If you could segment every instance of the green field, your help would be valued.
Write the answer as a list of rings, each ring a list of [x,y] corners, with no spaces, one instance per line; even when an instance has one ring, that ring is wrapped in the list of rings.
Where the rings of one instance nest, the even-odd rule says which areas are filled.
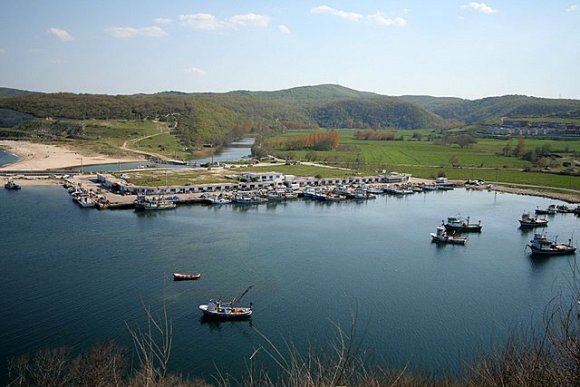
[[[291,131],[281,136],[269,138],[267,142],[274,145],[274,152],[277,157],[293,159],[302,161],[307,160],[322,162],[331,165],[351,168],[365,174],[376,174],[384,171],[394,171],[407,172],[419,177],[432,178],[443,172],[448,178],[455,179],[481,178],[486,180],[567,188],[580,189],[580,178],[576,176],[559,175],[555,173],[523,172],[524,168],[530,168],[530,162],[514,157],[505,157],[497,154],[508,144],[515,148],[518,140],[480,139],[470,147],[462,148],[456,145],[438,145],[428,141],[368,141],[355,139],[353,135],[355,130],[340,130],[341,145],[337,151],[321,151],[303,150],[285,151],[278,145],[290,137],[312,133],[305,131]],[[552,153],[558,153],[562,158],[555,161],[557,163],[563,160],[573,160],[574,156],[580,153],[580,140],[567,140],[525,139],[526,150],[548,145]],[[580,169],[576,166],[572,168],[575,174],[580,173]],[[562,171],[562,167],[553,167],[552,172]]]

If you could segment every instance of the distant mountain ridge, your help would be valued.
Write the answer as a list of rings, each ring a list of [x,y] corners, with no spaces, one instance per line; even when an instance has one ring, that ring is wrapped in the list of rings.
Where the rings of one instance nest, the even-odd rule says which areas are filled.
[[[485,120],[509,116],[514,116],[564,114],[572,112],[580,112],[580,100],[566,99],[552,99],[532,97],[520,95],[509,95],[497,97],[490,97],[474,100],[466,100],[458,98],[421,96],[407,96],[399,97],[408,102],[417,104],[445,119],[452,119],[459,120],[469,123],[475,123]]]

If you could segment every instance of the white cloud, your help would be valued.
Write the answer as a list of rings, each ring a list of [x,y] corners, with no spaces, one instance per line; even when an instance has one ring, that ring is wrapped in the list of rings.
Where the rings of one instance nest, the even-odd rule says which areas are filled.
[[[0,49],[0,55],[3,54],[5,54],[7,51],[5,49],[1,48]]]
[[[164,18],[160,17],[161,18],[155,18],[154,21],[155,24],[164,25],[166,25],[172,23],[172,19],[168,18]]]
[[[352,12],[348,12],[340,10],[324,5],[318,6],[311,9],[310,12],[314,14],[329,14],[346,20],[353,21],[360,21],[365,17],[361,14]]]
[[[367,18],[373,22],[384,26],[393,26],[402,27],[406,26],[407,22],[406,19],[402,18],[403,17],[389,18],[385,17],[383,13],[379,12],[376,13],[372,15],[368,15]]]
[[[265,15],[262,15],[251,13],[245,14],[237,15],[233,16],[228,19],[229,23],[234,26],[248,26],[263,27],[267,27],[269,23],[269,17]]]
[[[202,69],[195,67],[188,67],[184,69],[184,71],[185,73],[190,74],[197,76],[204,76],[206,75],[206,71]]]
[[[217,29],[221,23],[211,14],[198,13],[196,14],[190,14],[180,15],[179,19],[184,26],[195,29],[212,30]]]
[[[406,19],[401,17],[391,18],[386,18],[382,12],[378,12],[374,14],[364,16],[363,14],[343,11],[332,8],[325,5],[321,5],[323,6],[318,6],[311,9],[310,12],[314,14],[327,14],[341,18],[347,20],[357,22],[365,19],[373,23],[378,24],[384,26],[393,26],[404,27],[407,23]]]
[[[119,38],[132,38],[141,36],[148,37],[162,37],[168,34],[161,28],[157,26],[152,26],[150,27],[143,27],[139,28],[129,27],[112,27],[105,30],[114,37]]]
[[[194,29],[205,30],[214,30],[220,28],[229,28],[253,26],[254,27],[268,27],[270,20],[269,16],[251,13],[247,14],[234,15],[226,20],[219,20],[213,14],[200,13],[195,14],[185,14],[178,16],[183,26]]]
[[[471,2],[469,3],[461,6],[461,8],[466,9],[471,9],[487,14],[497,13],[499,11],[498,10],[491,7],[484,3]]]
[[[62,29],[53,27],[48,30],[48,33],[52,35],[58,39],[64,42],[66,42],[74,40],[74,37],[72,36],[66,31]]]
[[[290,29],[290,28],[285,25],[279,25],[278,27],[279,31],[285,34],[290,34],[292,33]]]
[[[51,61],[51,63],[57,65],[61,65],[66,63],[66,61],[62,59],[55,59]]]
[[[570,6],[566,9],[567,14],[568,13],[576,12],[579,8],[578,5],[575,4]]]

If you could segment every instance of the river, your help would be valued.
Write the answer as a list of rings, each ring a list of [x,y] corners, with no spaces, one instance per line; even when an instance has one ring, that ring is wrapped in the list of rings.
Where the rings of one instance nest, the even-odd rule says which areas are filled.
[[[266,343],[255,330],[259,330],[283,350],[287,340],[303,351],[311,344],[317,346],[333,335],[335,323],[348,330],[353,313],[357,315],[358,335],[366,352],[386,367],[404,367],[433,373],[458,372],[462,364],[506,339],[515,327],[540,327],[543,308],[558,291],[566,292],[575,255],[533,260],[524,249],[534,233],[519,231],[517,220],[523,212],[558,202],[541,198],[458,189],[397,198],[384,196],[364,203],[347,202],[328,204],[301,200],[284,204],[241,207],[181,206],[169,212],[139,214],[129,210],[101,211],[78,208],[62,187],[25,187],[19,192],[0,190],[0,268],[0,359],[49,347],[69,346],[81,350],[112,337],[128,348],[132,347],[127,327],[145,323],[144,304],[158,312],[165,303],[173,323],[172,371],[209,380],[219,370],[239,376],[246,368],[255,349]],[[241,303],[255,302],[255,311],[251,321],[206,323],[197,307],[209,299],[238,297],[249,285],[255,285]],[[466,246],[438,246],[431,243],[429,235],[444,217],[460,214],[483,222],[483,233],[469,235]],[[551,216],[547,232],[563,241],[571,237],[576,245],[580,229],[580,220],[571,214]],[[200,281],[173,282],[170,275],[174,272],[202,272]],[[262,350],[250,362],[269,366],[273,363]],[[7,369],[1,369],[4,382]]]

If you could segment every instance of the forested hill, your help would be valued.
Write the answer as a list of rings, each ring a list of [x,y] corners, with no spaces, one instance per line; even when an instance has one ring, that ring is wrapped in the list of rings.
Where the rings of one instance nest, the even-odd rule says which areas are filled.
[[[10,88],[0,87],[0,98],[5,97],[11,97],[15,96],[33,94],[34,92],[24,90],[14,89]]]
[[[224,143],[244,132],[278,131],[287,128],[404,128],[409,129],[437,127],[444,124],[444,120],[423,108],[395,97],[382,96],[377,94],[361,92],[335,85],[320,85],[269,92],[238,91],[227,93],[192,93],[166,92],[148,95],[105,95],[64,93],[20,95],[0,99],[0,107],[42,118],[46,117],[76,119],[155,119],[176,121],[176,132],[186,145],[197,145],[208,142]]]
[[[573,112],[580,113],[580,100],[562,99],[552,99],[532,97],[517,95],[507,95],[499,97],[491,97],[474,100],[466,100],[458,98],[422,96],[400,96],[401,99],[411,103],[417,104],[445,119],[450,119],[463,121],[467,123],[473,123],[485,120],[508,116],[539,116],[555,114],[565,114]]]
[[[337,85],[324,85],[300,87],[278,91],[234,91],[226,93],[186,93],[170,91],[153,94],[113,95],[58,93],[36,93],[4,88],[0,88],[0,106],[8,117],[14,111],[14,118],[23,113],[42,118],[51,117],[55,119],[124,119],[133,120],[154,119],[170,121],[185,145],[198,145],[209,142],[217,144],[225,143],[244,133],[253,132],[260,133],[296,128],[365,128],[376,129],[395,128],[411,129],[444,127],[448,120],[458,120],[470,123],[504,116],[557,114],[580,110],[580,100],[557,100],[518,96],[492,97],[473,101],[456,98],[442,98],[423,96],[391,97],[368,92],[362,92]]]

